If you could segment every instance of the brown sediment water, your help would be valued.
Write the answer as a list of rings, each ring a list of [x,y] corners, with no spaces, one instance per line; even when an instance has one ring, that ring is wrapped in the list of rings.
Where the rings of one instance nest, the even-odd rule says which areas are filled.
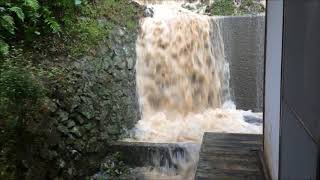
[[[223,39],[222,38],[218,19],[192,12],[181,7],[183,1],[147,1],[139,0],[153,10],[153,17],[143,18],[140,23],[140,31],[136,46],[137,57],[136,70],[137,91],[142,118],[131,132],[132,136],[126,141],[132,141],[162,143],[194,143],[196,147],[185,147],[191,156],[187,162],[183,161],[183,157],[172,157],[179,165],[178,171],[170,172],[170,168],[158,170],[162,168],[145,171],[155,177],[165,175],[177,179],[193,178],[202,137],[204,132],[260,133],[262,132],[262,125],[247,123],[243,117],[248,116],[261,119],[262,114],[249,111],[237,110],[230,97],[229,80],[229,64],[225,60]]]

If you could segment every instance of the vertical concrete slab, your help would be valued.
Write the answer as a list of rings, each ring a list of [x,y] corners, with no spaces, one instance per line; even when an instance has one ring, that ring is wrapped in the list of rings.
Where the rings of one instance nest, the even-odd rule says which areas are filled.
[[[282,105],[282,119],[283,123],[281,123],[281,148],[280,159],[281,163],[280,170],[280,179],[287,180],[301,179],[302,180],[317,180],[317,173],[318,153],[317,144],[310,138],[308,134],[304,129],[297,118],[292,112],[290,108],[284,102]]]
[[[279,173],[279,139],[280,135],[279,131],[280,123],[280,96],[281,74],[282,45],[283,9],[283,0],[271,0],[267,2],[267,7],[266,48],[265,89],[265,108],[264,117],[265,121],[264,128],[264,151],[267,163],[271,176],[273,180],[277,180]]]
[[[286,16],[284,30],[285,33],[284,38],[284,47],[283,51],[284,55],[283,60],[283,97],[292,110],[293,109],[303,122],[305,126],[316,141],[320,144],[320,122],[319,118],[320,106],[319,107],[320,94],[319,96],[320,88],[319,78],[320,74],[319,70],[320,66],[320,34],[319,36],[320,28],[320,23],[319,19],[320,15],[320,2],[316,0],[309,0],[308,2],[300,1],[289,1],[286,3],[285,14]]]
[[[239,109],[250,110],[261,112],[263,105],[263,86],[264,64],[264,47],[265,25],[265,15],[257,15],[255,16],[226,16],[217,18],[221,28],[222,28],[222,34],[224,42],[226,59],[230,65],[230,83],[233,99]]]
[[[315,180],[320,178],[318,173],[319,169],[320,133],[320,123],[319,116],[320,108],[319,104],[320,94],[319,96],[320,88],[319,79],[320,73],[319,69],[320,65],[320,53],[319,49],[320,45],[320,23],[319,19],[320,15],[320,2],[316,0],[301,1],[297,0],[286,0],[284,6],[284,28],[282,78],[282,93],[281,108],[282,114],[281,118],[280,162],[280,179],[306,179]]]

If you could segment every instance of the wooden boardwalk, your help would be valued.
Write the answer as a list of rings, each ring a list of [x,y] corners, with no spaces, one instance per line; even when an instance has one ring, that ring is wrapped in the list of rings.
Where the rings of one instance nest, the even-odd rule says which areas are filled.
[[[261,160],[262,139],[262,135],[244,134],[213,133],[205,133],[202,144],[200,154],[199,162],[197,167],[196,176],[196,180],[264,180],[269,178],[265,178],[263,164]]]

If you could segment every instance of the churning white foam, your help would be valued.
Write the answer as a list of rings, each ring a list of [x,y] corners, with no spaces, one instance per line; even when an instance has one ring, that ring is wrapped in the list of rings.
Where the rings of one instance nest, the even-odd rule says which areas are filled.
[[[138,141],[159,142],[195,142],[200,143],[204,132],[260,133],[263,127],[248,123],[244,120],[244,116],[257,116],[249,111],[237,110],[230,99],[229,80],[229,68],[228,64],[225,60],[223,38],[222,40],[219,24],[215,18],[197,14],[181,8],[181,1],[166,1],[166,3],[149,5],[154,9],[154,16],[145,18],[141,20],[141,29],[136,45],[137,57],[136,72],[137,86],[142,117],[133,130],[134,134],[133,139]]]
[[[147,119],[143,119],[138,122],[135,128],[135,136],[136,140],[150,142],[169,142],[173,143],[180,142],[194,142],[201,143],[202,137],[204,132],[217,132],[240,133],[261,133],[262,127],[248,123],[244,121],[244,115],[256,117],[257,115],[249,111],[245,111],[233,109],[217,108],[219,109],[207,109],[203,112],[199,113],[191,113],[184,117],[182,116],[172,120],[172,119],[167,118],[166,114],[162,112],[159,112]]]

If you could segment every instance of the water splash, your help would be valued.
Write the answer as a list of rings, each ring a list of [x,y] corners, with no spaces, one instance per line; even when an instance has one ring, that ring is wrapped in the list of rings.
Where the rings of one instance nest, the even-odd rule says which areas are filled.
[[[157,142],[201,142],[203,133],[207,131],[214,132],[224,132],[257,133],[261,132],[261,127],[247,123],[244,119],[244,114],[249,112],[237,110],[231,101],[230,97],[229,80],[230,76],[229,69],[229,64],[225,61],[223,40],[221,34],[218,20],[214,18],[194,13],[184,9],[180,5],[181,1],[174,1],[171,3],[152,5],[154,12],[154,16],[146,18],[141,21],[141,29],[136,47],[137,54],[136,75],[139,101],[142,114],[142,118],[137,124],[134,130],[134,138],[140,141]]]
[[[218,19],[195,13],[182,8],[183,1],[163,1],[159,4],[153,2],[147,6],[153,9],[154,13],[153,17],[148,17],[141,20],[140,32],[136,46],[137,57],[136,72],[137,87],[142,118],[132,131],[132,138],[126,140],[162,143],[181,143],[190,142],[195,143],[198,148],[194,151],[187,148],[193,154],[191,164],[184,162],[179,175],[181,180],[189,172],[194,172],[200,146],[204,132],[256,133],[262,133],[261,123],[251,123],[245,120],[246,118],[253,119],[259,119],[261,115],[247,111],[237,110],[230,97],[229,78],[230,80],[229,64],[225,60],[223,40],[221,34]],[[176,160],[183,162],[183,156]],[[148,3],[149,1],[140,1],[140,3]],[[155,159],[160,158],[155,155]]]

